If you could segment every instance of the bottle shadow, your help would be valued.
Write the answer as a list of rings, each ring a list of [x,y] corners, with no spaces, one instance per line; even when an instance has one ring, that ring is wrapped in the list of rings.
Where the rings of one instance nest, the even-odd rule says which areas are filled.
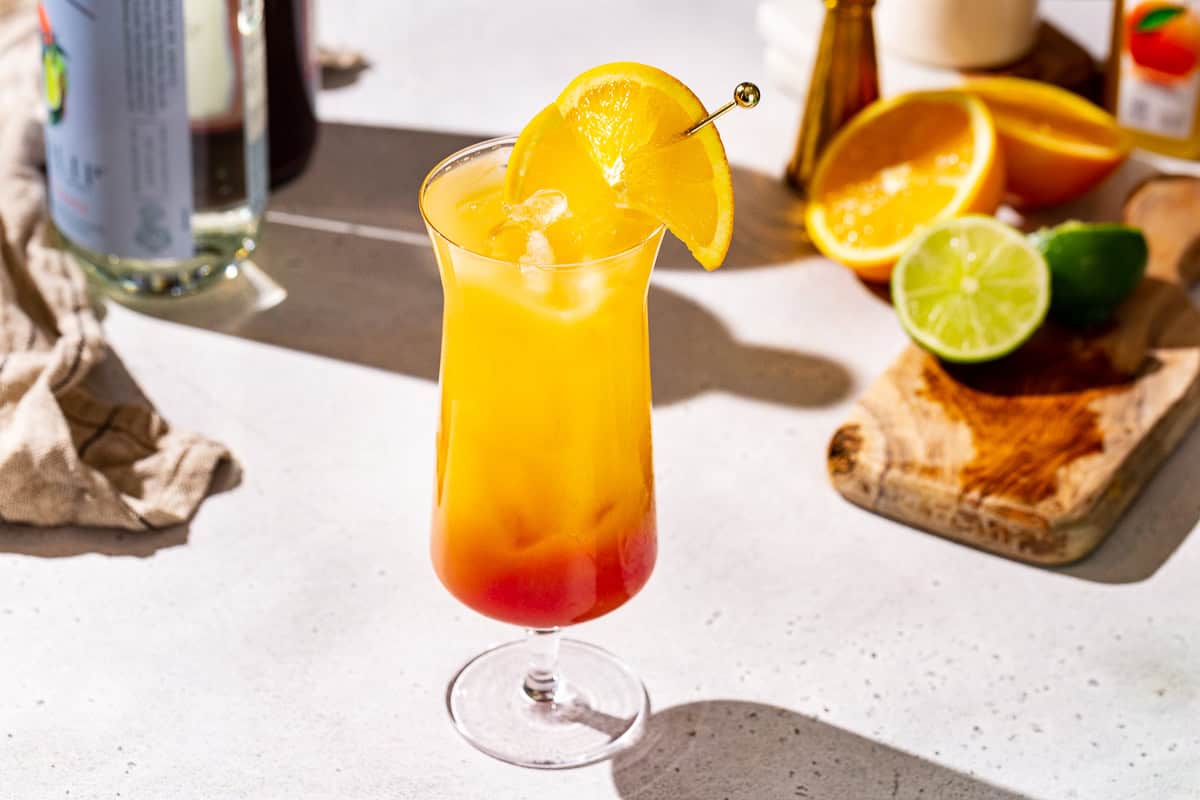
[[[451,153],[496,134],[459,134],[419,130],[327,123],[321,125],[317,149],[305,174],[272,194],[271,208],[277,215],[307,217],[417,233],[425,231],[417,200],[420,185],[429,169]],[[804,232],[802,200],[779,178],[738,164],[731,167],[736,209],[731,245],[722,271],[784,264],[815,251]],[[696,271],[698,267],[684,246],[672,236],[666,236],[655,269]]]
[[[114,298],[142,313],[257,341],[434,381],[439,369],[442,299],[440,282],[417,202],[419,183],[439,159],[484,136],[325,124],[309,171],[274,194],[260,248],[240,276],[194,297],[161,301]],[[852,378],[843,366],[820,355],[738,341],[713,313],[680,294],[653,284],[648,295],[656,404],[676,403],[709,391],[727,391],[767,402],[802,407],[829,405],[842,399],[851,390]],[[781,217],[795,212],[796,199],[778,180],[738,167],[740,228],[730,255],[736,267],[781,262],[800,252],[794,225],[785,225]],[[665,245],[659,266],[697,268],[681,244]]]
[[[397,241],[290,225],[268,224],[268,242],[242,276],[195,297],[168,301],[120,300],[134,310],[180,323],[433,381],[437,379],[440,354],[442,292],[431,249],[426,242]],[[710,391],[724,391],[770,403],[800,407],[827,406],[843,399],[853,386],[849,372],[839,363],[817,354],[739,341],[717,317],[689,297],[653,284],[648,295],[655,404],[670,405]]]
[[[625,800],[685,800],[722,797],[726,800],[761,800],[765,798],[891,798],[898,800],[917,800],[932,793],[939,797],[969,797],[973,800],[1022,800],[1023,796],[804,715],[776,706],[734,700],[715,700],[690,703],[658,711],[650,717],[643,740],[633,749],[617,756],[612,765],[613,780],[619,796]]]
[[[277,214],[326,221],[335,221],[424,235],[425,227],[419,210],[418,193],[425,176],[439,162],[456,151],[497,134],[449,133],[435,131],[342,124],[321,123],[316,148],[305,172],[271,194],[267,217]],[[272,248],[270,231],[263,237],[267,248]]]

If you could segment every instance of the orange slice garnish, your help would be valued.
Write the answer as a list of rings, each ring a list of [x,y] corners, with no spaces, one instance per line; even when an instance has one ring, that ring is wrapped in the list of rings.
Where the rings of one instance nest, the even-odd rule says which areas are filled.
[[[682,82],[657,68],[626,62],[594,67],[575,78],[552,104],[536,115],[520,134],[508,164],[505,188],[507,202],[521,202],[542,189],[564,193],[571,211],[569,221],[574,227],[570,236],[583,250],[612,252],[622,241],[642,231],[649,220],[663,224],[686,244],[699,263],[709,270],[719,267],[728,249],[733,229],[733,197],[731,173],[718,132],[712,124],[687,137],[682,133],[707,115],[703,105]]]

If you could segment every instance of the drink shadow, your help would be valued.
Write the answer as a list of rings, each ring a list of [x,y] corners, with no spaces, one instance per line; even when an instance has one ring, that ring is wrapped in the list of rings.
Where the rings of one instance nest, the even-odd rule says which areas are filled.
[[[818,407],[832,405],[844,399],[852,388],[851,375],[841,364],[823,356],[784,348],[745,343],[734,338],[726,326],[709,311],[685,296],[652,284],[649,297],[650,341],[654,400],[656,405],[669,405],[712,391],[729,393],[774,404],[797,407]]]
[[[886,798],[917,800],[924,797],[969,797],[973,800],[1024,800],[1020,795],[791,710],[775,706],[735,700],[711,700],[671,707],[653,714],[648,722],[645,736],[636,747],[617,756],[612,765],[613,780],[619,796],[625,800],[686,800],[718,797],[727,800],[760,800],[764,798]]]
[[[585,726],[608,736],[611,740],[615,740],[628,731],[636,718],[630,718],[618,717],[593,708],[585,701],[578,699],[568,704],[559,706],[552,713],[560,714],[563,721]]]

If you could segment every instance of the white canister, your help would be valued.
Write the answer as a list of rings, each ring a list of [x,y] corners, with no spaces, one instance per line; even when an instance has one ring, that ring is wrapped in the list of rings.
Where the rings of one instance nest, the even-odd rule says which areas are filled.
[[[964,69],[998,66],[1016,61],[1026,54],[1033,45],[1038,25],[1038,0],[880,0],[876,12],[876,26],[881,46],[886,52],[912,60],[943,67]]]

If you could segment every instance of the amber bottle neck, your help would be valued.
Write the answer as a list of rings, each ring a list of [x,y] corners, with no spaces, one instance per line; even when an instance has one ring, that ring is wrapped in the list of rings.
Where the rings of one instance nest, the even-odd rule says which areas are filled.
[[[857,13],[870,12],[876,4],[876,0],[823,0],[827,11]]]

